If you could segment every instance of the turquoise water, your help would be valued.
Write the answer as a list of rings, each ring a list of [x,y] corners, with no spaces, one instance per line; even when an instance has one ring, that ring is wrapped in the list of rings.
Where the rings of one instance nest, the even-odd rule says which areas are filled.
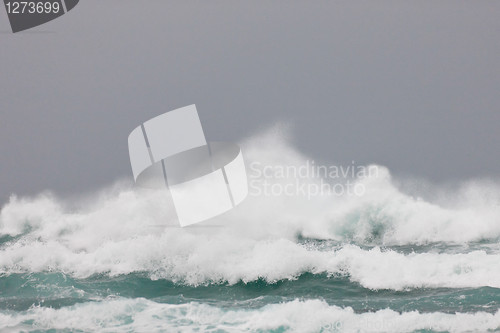
[[[363,197],[248,197],[242,205],[208,224],[185,228],[177,227],[174,208],[165,203],[165,193],[140,191],[126,186],[118,186],[93,194],[91,198],[68,201],[46,193],[33,197],[13,197],[2,206],[0,213],[0,332],[487,332],[500,331],[500,193],[495,187],[474,184],[450,195],[457,198],[454,202],[443,204],[412,197],[394,186],[387,170],[375,178],[360,180],[367,190]]]
[[[143,330],[182,331],[194,329],[213,331],[241,331],[283,332],[296,329],[292,325],[286,324],[257,327],[244,327],[239,319],[220,323],[221,314],[237,311],[247,313],[268,311],[270,305],[298,304],[307,305],[307,301],[320,302],[322,309],[348,309],[355,315],[385,312],[389,309],[396,316],[405,313],[432,314],[436,313],[447,314],[452,317],[458,313],[467,314],[482,313],[497,319],[500,306],[500,288],[487,287],[445,288],[406,288],[399,290],[366,288],[358,282],[352,281],[349,273],[318,273],[305,272],[293,277],[270,282],[260,278],[254,281],[233,283],[207,281],[201,285],[192,285],[167,279],[152,277],[150,272],[137,272],[113,276],[106,274],[94,274],[85,278],[77,278],[69,274],[55,271],[47,272],[5,273],[0,276],[0,320],[14,331],[53,332],[108,330],[139,331]],[[402,246],[388,247],[383,250],[409,254],[424,253],[431,251],[460,253],[464,247],[457,245],[434,244],[425,246]],[[57,312],[67,310],[84,313],[83,325],[67,322],[57,329],[47,327],[43,330],[44,324],[59,326],[53,321],[62,315]],[[296,243],[318,248],[328,253],[342,248],[342,244],[298,237]],[[86,309],[91,304],[103,306],[100,312],[115,308],[121,302],[128,302],[126,307],[110,317],[88,322],[94,310]],[[343,316],[332,314],[331,323],[316,324],[306,329],[325,332],[348,331],[343,322],[335,318]],[[392,326],[371,326],[372,319],[365,321],[365,326],[354,328],[355,331],[380,331],[391,330]],[[137,314],[150,311],[155,306],[168,306],[158,313],[141,319],[145,322],[138,326]],[[483,241],[466,245],[470,251],[490,249],[492,244]],[[431,323],[409,331],[436,332]],[[13,243],[13,238],[5,237],[0,245],[4,248]],[[205,316],[211,316],[212,326],[199,320]],[[196,319],[187,319],[189,311],[197,313]],[[149,325],[154,318],[164,325]],[[42,309],[51,309],[52,313],[43,312]],[[222,312],[214,314],[211,308]],[[374,249],[365,245],[366,250]],[[202,304],[207,308],[199,308]],[[491,330],[499,331],[498,327]]]
[[[56,309],[90,301],[97,301],[112,297],[135,298],[145,298],[159,303],[178,304],[197,302],[211,305],[225,309],[257,309],[267,304],[284,302],[296,300],[321,299],[330,305],[353,308],[355,312],[377,311],[388,308],[400,312],[412,311],[453,313],[458,312],[483,311],[494,313],[500,308],[500,289],[487,287],[454,289],[450,288],[421,289],[402,291],[380,290],[372,290],[364,288],[358,284],[350,282],[348,278],[334,277],[305,273],[295,280],[285,280],[270,284],[260,280],[248,283],[240,282],[234,285],[219,284],[195,287],[173,283],[167,280],[152,280],[145,274],[138,273],[115,277],[97,276],[85,279],[74,279],[60,273],[15,274],[1,277],[0,282],[2,293],[0,309],[4,310],[25,311],[34,306],[52,307]]]

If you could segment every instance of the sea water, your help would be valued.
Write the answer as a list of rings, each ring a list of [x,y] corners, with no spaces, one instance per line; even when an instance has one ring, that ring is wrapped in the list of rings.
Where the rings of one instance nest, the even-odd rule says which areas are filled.
[[[48,191],[32,197],[12,196],[0,209],[0,332],[326,332],[480,332],[500,330],[500,188],[490,181],[464,183],[456,189],[425,199],[402,189],[386,167],[377,166],[377,175],[354,180],[366,190],[363,195],[325,196],[250,195],[239,207],[205,224],[184,228],[177,227],[174,209],[165,191],[149,191],[133,188],[126,181],[78,198],[60,198]],[[259,165],[300,165],[307,159],[279,135],[266,133],[249,139],[242,144],[246,162],[258,161]]]

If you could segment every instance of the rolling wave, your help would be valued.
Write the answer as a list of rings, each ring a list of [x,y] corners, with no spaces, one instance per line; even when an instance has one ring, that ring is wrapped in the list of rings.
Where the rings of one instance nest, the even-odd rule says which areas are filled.
[[[304,273],[343,275],[367,288],[400,290],[405,288],[442,287],[500,287],[500,252],[497,240],[500,236],[498,192],[490,187],[471,186],[454,195],[461,200],[455,207],[444,207],[404,193],[395,186],[387,169],[378,165],[377,174],[354,180],[367,190],[362,196],[319,196],[307,199],[301,196],[251,196],[238,208],[198,227],[180,229],[176,225],[175,211],[164,192],[137,190],[122,182],[76,203],[61,199],[47,192],[32,198],[12,196],[0,211],[0,272],[4,274],[51,271],[62,272],[80,278],[101,274],[117,275],[146,271],[154,279],[162,278],[191,285],[246,282],[262,279],[271,283],[284,279],[294,279]],[[259,161],[259,165],[300,165],[306,158],[290,146],[283,136],[272,131],[247,140],[243,145],[247,162]],[[472,250],[465,248],[464,253],[440,253],[432,250],[428,253],[400,253],[396,246],[430,244],[434,242],[452,245],[479,242],[489,244],[489,249]],[[299,240],[305,236],[318,241],[306,244]],[[291,179],[270,179],[279,185]],[[331,240],[331,246],[320,246],[321,240]],[[319,179],[312,177],[301,182],[315,183]]]
[[[237,208],[202,224],[180,229],[168,192],[133,188],[129,182],[123,181],[100,191],[69,199],[45,192],[33,197],[12,196],[0,211],[0,327],[7,332],[51,329],[112,332],[169,330],[186,331],[285,331],[300,332],[373,331],[396,332],[429,331],[484,331],[500,327],[498,296],[500,288],[500,187],[493,182],[469,181],[453,191],[441,189],[427,201],[402,190],[404,181],[395,181],[386,167],[370,166],[376,173],[348,179],[325,179],[330,182],[352,181],[365,191],[359,195],[316,194],[270,195],[252,194]],[[318,176],[269,177],[263,168],[272,166],[277,171],[302,167],[309,159],[291,146],[283,133],[275,129],[246,140],[242,145],[252,189],[262,194],[263,180],[275,187],[296,186],[317,189],[326,181]]]
[[[321,300],[310,300],[304,301],[296,300],[284,303],[267,305],[262,308],[231,310],[193,302],[182,304],[168,304],[153,302],[142,298],[130,299],[115,298],[99,302],[88,302],[58,309],[42,307],[32,307],[28,311],[0,313],[0,324],[8,331],[28,330],[32,328],[72,331],[128,332],[132,331],[149,332],[155,331],[252,332],[338,332],[342,331],[353,332],[406,332],[423,331],[440,332],[444,331],[459,332],[482,331],[492,330],[500,327],[500,312],[492,313],[483,312],[447,314],[439,312],[429,313],[422,313],[415,311],[401,313],[387,309],[374,312],[357,313],[350,308],[331,306]]]

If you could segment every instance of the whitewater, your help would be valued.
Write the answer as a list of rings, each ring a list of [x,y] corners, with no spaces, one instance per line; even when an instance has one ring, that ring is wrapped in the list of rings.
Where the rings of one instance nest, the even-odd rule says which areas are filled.
[[[168,192],[135,188],[126,179],[97,191],[64,199],[48,191],[32,197],[11,196],[2,206],[0,216],[0,331],[114,332],[191,331],[224,332],[470,332],[499,331],[500,326],[500,186],[496,180],[469,180],[447,187],[428,185],[414,189],[416,180],[396,179],[385,166],[371,165],[378,172],[348,180],[364,189],[363,195],[251,195],[237,208],[206,223],[186,228],[179,227]],[[240,142],[246,165],[298,167],[312,159],[295,148],[287,131],[278,126]],[[296,183],[296,179],[267,177],[267,181],[283,186]],[[319,184],[324,181],[316,176],[299,179],[301,183]],[[248,168],[250,181],[256,180]]]

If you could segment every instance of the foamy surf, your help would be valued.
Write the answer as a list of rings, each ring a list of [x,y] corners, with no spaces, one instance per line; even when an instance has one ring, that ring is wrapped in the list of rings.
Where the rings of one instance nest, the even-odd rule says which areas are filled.
[[[32,328],[92,332],[128,332],[135,331],[142,332],[175,331],[192,332],[196,331],[211,332],[342,332],[412,332],[419,331],[480,332],[497,329],[500,325],[500,312],[493,313],[477,312],[472,314],[464,313],[449,314],[437,312],[433,313],[421,313],[417,311],[399,313],[388,309],[365,313],[356,313],[350,308],[342,308],[331,306],[321,300],[310,300],[304,301],[296,300],[284,303],[267,305],[259,309],[230,310],[193,302],[182,304],[164,304],[138,298],[136,299],[111,299],[98,302],[89,302],[59,309],[35,307],[20,313],[7,312],[0,315],[0,324],[7,331],[28,330]]]
[[[352,180],[366,189],[362,195],[284,195],[280,196],[250,195],[239,207],[196,228],[178,228],[174,209],[165,192],[134,189],[126,181],[76,200],[62,199],[48,192],[32,197],[12,196],[0,211],[0,283],[8,285],[18,278],[30,286],[20,298],[14,295],[0,305],[0,324],[14,331],[33,325],[37,330],[52,327],[64,330],[101,331],[161,330],[292,331],[303,332],[320,330],[409,332],[417,330],[454,331],[480,331],[499,328],[498,301],[490,300],[489,291],[500,289],[500,189],[491,183],[469,182],[444,197],[448,199],[425,200],[402,191],[385,167],[373,165],[377,173]],[[171,301],[159,300],[151,293],[145,300],[122,288],[134,288],[137,274],[149,281],[165,281],[156,287],[168,289],[189,288],[196,290],[233,286],[234,297],[259,298],[265,287],[281,289],[283,281],[300,281],[287,287],[286,298],[253,308],[230,307],[231,300],[218,299],[212,303],[200,297]],[[299,166],[309,159],[290,146],[287,140],[272,131],[247,140],[242,146],[251,181],[263,176],[255,168],[267,166]],[[441,311],[421,301],[429,290],[440,290],[446,288],[469,296],[465,299],[442,302],[447,308]],[[353,301],[341,304],[332,296],[320,301],[317,291],[319,280],[322,289],[341,285],[339,298]],[[414,311],[407,311],[390,302],[391,291],[399,293],[415,304]],[[100,282],[90,291],[80,287],[97,277],[117,285],[116,289],[106,287]],[[378,299],[377,306],[363,314],[363,296]],[[293,178],[265,179],[281,187],[294,182]],[[300,184],[318,184],[318,177],[302,178]],[[63,278],[48,286],[53,274]],[[65,282],[64,296],[57,296]],[[78,319],[86,313],[91,320]],[[39,300],[51,299],[47,306]],[[22,304],[18,312],[13,304]],[[381,328],[367,323],[386,325]],[[299,294],[305,299],[293,300]],[[303,279],[306,275],[319,279]]]
[[[451,254],[447,253],[416,253],[404,254],[388,249],[362,249],[355,245],[346,245],[330,250],[317,250],[289,240],[268,240],[252,241],[239,239],[229,243],[223,241],[223,236],[201,237],[178,235],[142,236],[129,241],[108,242],[91,252],[73,251],[56,242],[31,242],[27,245],[17,242],[2,251],[0,259],[0,272],[4,274],[38,272],[63,272],[77,278],[86,278],[96,274],[115,276],[145,271],[152,279],[164,279],[191,285],[250,282],[262,279],[270,283],[285,279],[295,279],[305,273],[324,274],[335,276],[344,276],[366,288],[402,290],[409,288],[435,288],[440,287],[457,288],[489,286],[500,288],[500,254],[489,254],[484,251]],[[221,241],[224,246],[216,247]]]

